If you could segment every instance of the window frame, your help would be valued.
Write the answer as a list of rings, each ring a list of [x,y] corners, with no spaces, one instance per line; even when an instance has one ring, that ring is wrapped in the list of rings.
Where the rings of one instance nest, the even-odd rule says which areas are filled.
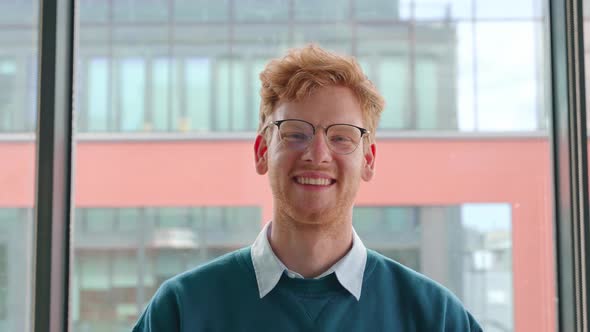
[[[74,31],[75,19],[74,0],[49,0],[40,2],[38,27],[39,43],[39,71],[38,82],[36,165],[34,240],[35,249],[33,282],[34,288],[32,329],[36,332],[55,332],[68,331],[69,276],[70,258],[70,235],[72,155],[72,106],[74,62]]]
[[[549,2],[549,28],[552,86],[550,120],[554,189],[554,227],[557,291],[557,331],[588,331],[588,302],[589,298],[587,265],[590,261],[590,249],[588,223],[588,178],[586,116],[584,81],[583,18],[583,0],[554,0]]]

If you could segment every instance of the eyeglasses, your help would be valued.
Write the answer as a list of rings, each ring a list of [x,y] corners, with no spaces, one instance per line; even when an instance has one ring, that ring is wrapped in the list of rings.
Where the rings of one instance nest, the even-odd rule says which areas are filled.
[[[282,143],[288,148],[294,150],[306,150],[315,135],[316,131],[320,126],[315,126],[307,121],[295,119],[284,119],[286,120],[273,121],[267,126],[276,125],[279,131],[279,137]],[[332,124],[324,128],[324,133],[327,140],[327,144],[330,150],[338,154],[349,154],[355,151],[361,141],[363,136],[370,132],[365,129],[354,125],[346,124]]]

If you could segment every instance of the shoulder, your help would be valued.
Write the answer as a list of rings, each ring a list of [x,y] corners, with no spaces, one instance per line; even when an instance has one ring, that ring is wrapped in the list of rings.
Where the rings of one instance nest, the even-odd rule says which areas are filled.
[[[436,293],[442,296],[453,295],[450,291],[440,284],[424,275],[417,272],[373,250],[368,249],[367,264],[367,274],[366,282],[370,277],[380,279],[385,282],[390,281],[404,289],[419,293],[423,292],[430,293]]]
[[[231,252],[216,258],[202,265],[182,273],[166,281],[165,284],[172,284],[173,286],[182,288],[193,285],[196,282],[211,282],[219,279],[220,278],[228,278],[251,268],[248,264],[248,259],[250,256],[250,247],[246,247],[241,249]]]
[[[218,299],[220,294],[232,292],[235,287],[242,287],[247,278],[248,273],[244,273],[248,270],[247,259],[249,252],[249,248],[244,248],[224,255],[198,267],[175,276],[162,283],[156,292],[134,328],[133,332],[162,331],[178,331],[180,326],[185,325],[187,320],[194,319],[185,313],[189,312],[202,312],[206,305]]]
[[[226,254],[204,264],[173,277],[162,284],[161,290],[173,293],[184,304],[189,303],[192,305],[199,304],[195,302],[197,294],[201,297],[208,297],[237,291],[241,288],[248,288],[252,285],[256,285],[255,277],[252,266],[250,256],[250,247],[246,247]]]
[[[367,288],[369,294],[377,292],[388,294],[401,306],[409,308],[426,324],[445,324],[445,331],[459,330],[464,331],[482,331],[480,327],[458,298],[448,289],[432,279],[372,250],[368,250],[367,269],[368,274],[364,281],[368,284],[363,286]],[[371,289],[375,287],[379,289]]]

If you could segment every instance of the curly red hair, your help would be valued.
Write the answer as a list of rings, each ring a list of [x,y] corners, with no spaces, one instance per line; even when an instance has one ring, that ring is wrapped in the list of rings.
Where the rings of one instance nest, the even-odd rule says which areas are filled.
[[[357,61],[353,57],[338,55],[313,44],[304,47],[289,50],[284,57],[271,60],[259,75],[262,85],[260,92],[261,99],[260,112],[259,133],[263,130],[268,123],[268,119],[280,100],[289,101],[300,101],[313,93],[316,89],[326,86],[344,86],[350,88],[359,100],[363,113],[364,124],[370,132],[369,139],[373,143],[376,127],[386,102],[376,88],[363,72]]]

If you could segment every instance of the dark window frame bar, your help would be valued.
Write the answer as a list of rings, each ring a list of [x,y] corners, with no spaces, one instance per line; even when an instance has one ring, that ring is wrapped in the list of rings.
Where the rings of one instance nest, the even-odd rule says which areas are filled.
[[[37,117],[38,121],[36,150],[35,238],[34,277],[33,332],[55,332],[68,331],[69,278],[70,254],[71,176],[72,146],[72,114],[74,59],[74,29],[75,21],[74,0],[41,0],[39,10],[39,64]]]
[[[554,183],[554,229],[557,283],[557,331],[588,331],[588,277],[586,267],[590,251],[588,231],[588,174],[585,91],[584,82],[584,57],[582,0],[551,0],[549,4],[552,97],[551,122],[551,136]]]

